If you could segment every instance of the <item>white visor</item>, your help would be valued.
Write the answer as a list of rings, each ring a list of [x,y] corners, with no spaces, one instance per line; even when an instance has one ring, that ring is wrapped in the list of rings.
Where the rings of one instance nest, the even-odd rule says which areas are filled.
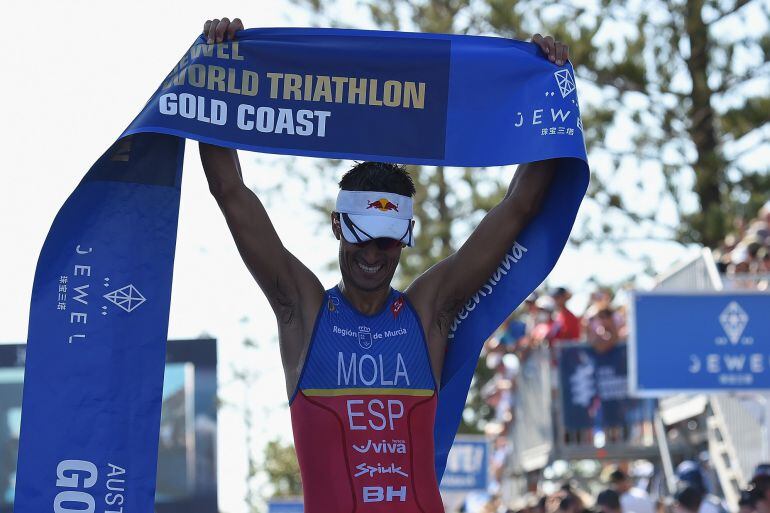
[[[398,240],[409,246],[413,246],[412,226],[413,200],[409,197],[387,192],[365,191],[353,191],[341,190],[338,195],[336,203],[336,211],[340,213],[340,222],[343,236],[349,243],[358,243],[377,238],[390,238]]]

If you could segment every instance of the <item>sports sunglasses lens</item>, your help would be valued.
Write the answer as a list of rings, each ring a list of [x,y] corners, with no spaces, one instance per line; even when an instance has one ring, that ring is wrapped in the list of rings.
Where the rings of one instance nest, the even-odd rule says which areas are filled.
[[[370,243],[374,242],[379,250],[389,250],[394,249],[402,246],[402,242],[398,240],[390,238],[378,238],[352,244],[361,249],[367,247]]]
[[[379,238],[375,239],[377,245],[380,250],[389,250],[394,249],[401,246],[401,241],[395,239],[389,238]]]

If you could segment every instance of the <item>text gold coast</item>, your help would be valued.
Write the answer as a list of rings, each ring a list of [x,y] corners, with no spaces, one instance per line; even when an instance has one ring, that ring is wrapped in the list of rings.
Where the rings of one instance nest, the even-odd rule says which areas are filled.
[[[265,106],[256,107],[249,104],[241,104],[237,106],[236,125],[239,129],[247,131],[255,130],[260,132],[292,135],[326,137],[326,120],[331,116],[331,112],[305,109],[276,108]],[[224,101],[197,96],[187,93],[167,93],[159,96],[159,112],[164,115],[177,116],[215,125],[225,125],[228,120],[228,106]]]

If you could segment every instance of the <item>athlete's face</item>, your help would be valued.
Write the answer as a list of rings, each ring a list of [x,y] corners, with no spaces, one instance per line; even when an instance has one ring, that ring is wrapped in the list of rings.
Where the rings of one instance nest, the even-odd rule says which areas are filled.
[[[340,269],[346,285],[355,287],[364,291],[374,291],[389,287],[400,259],[402,248],[401,244],[378,243],[370,240],[367,244],[353,244],[346,241],[342,235],[338,217],[332,214],[332,229],[336,238],[340,241],[339,260]]]

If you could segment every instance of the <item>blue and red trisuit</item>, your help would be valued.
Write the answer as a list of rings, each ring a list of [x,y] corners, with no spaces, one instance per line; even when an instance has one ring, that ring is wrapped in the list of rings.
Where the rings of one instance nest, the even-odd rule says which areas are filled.
[[[432,371],[425,337],[417,314],[401,292],[392,289],[382,311],[371,316],[358,313],[336,287],[327,292],[317,319],[297,389],[290,402],[294,439],[301,472],[306,513],[434,513],[443,511],[434,465],[434,424],[437,400],[437,388]]]

